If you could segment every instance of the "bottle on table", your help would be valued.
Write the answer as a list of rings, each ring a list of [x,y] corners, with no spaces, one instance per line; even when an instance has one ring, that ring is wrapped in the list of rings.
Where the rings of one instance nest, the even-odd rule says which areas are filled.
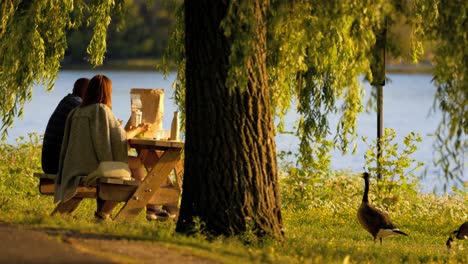
[[[142,122],[142,110],[141,112],[142,104],[141,99],[139,94],[132,94],[131,97],[131,125],[135,127],[139,126]]]
[[[178,141],[179,139],[179,127],[178,112],[176,111],[175,110],[174,115],[172,120],[171,127],[170,140],[173,140]]]

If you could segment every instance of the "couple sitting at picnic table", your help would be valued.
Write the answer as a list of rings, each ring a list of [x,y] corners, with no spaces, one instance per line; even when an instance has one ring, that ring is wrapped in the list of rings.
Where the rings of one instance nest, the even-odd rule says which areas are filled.
[[[102,170],[102,164],[114,166],[121,171],[127,172],[135,181],[142,181],[145,176],[143,165],[139,158],[128,155],[129,146],[127,140],[149,130],[149,124],[142,124],[136,127],[131,127],[126,131],[119,120],[115,117],[112,111],[112,81],[104,75],[96,75],[90,80],[84,78],[78,79],[75,83],[72,94],[68,94],[61,101],[50,118],[44,136],[42,154],[42,163],[43,171],[48,174],[56,174],[54,202],[66,202],[75,196],[77,188],[80,184],[92,187],[96,187],[96,171]],[[98,196],[95,217],[98,220],[108,219],[117,202],[101,200]],[[148,220],[162,220],[173,218],[174,215],[156,205],[148,204],[146,208],[146,216]]]

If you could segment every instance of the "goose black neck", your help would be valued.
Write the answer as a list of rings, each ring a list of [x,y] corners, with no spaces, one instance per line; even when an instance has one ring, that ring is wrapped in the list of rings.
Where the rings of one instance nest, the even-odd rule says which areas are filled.
[[[367,204],[368,200],[369,184],[369,180],[368,177],[364,177],[365,185],[365,186],[362,202],[366,202]]]

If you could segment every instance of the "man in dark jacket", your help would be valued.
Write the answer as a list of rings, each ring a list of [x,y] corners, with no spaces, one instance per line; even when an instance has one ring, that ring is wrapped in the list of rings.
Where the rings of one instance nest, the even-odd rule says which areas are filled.
[[[64,131],[65,122],[70,111],[80,105],[84,96],[90,79],[84,78],[80,78],[75,82],[72,93],[67,95],[61,100],[51,116],[48,122],[44,136],[42,152],[42,168],[45,174],[56,174],[58,171],[59,163],[59,159]]]

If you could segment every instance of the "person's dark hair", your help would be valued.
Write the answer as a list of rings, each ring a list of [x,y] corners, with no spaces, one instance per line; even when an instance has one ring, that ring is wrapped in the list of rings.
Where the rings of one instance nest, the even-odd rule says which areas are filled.
[[[81,106],[82,107],[93,104],[98,103],[106,104],[108,107],[112,108],[112,100],[111,96],[112,92],[112,83],[110,79],[104,75],[99,74],[95,76],[91,79],[89,83],[88,88],[84,97]]]
[[[81,78],[75,81],[72,93],[77,96],[78,96],[83,99],[87,89],[88,88],[89,80],[88,78]]]

